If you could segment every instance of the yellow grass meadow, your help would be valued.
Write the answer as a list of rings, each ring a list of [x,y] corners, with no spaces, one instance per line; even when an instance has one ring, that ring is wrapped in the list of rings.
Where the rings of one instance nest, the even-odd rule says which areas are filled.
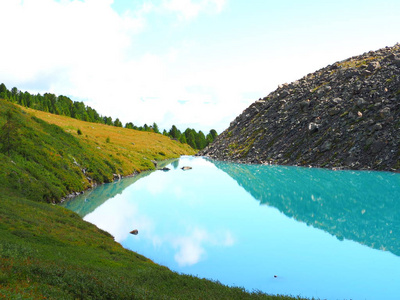
[[[115,163],[117,167],[118,173],[124,176],[154,168],[152,160],[158,161],[178,157],[182,155],[193,155],[196,151],[186,144],[183,144],[168,137],[151,132],[147,132],[95,123],[87,122],[78,120],[68,117],[57,115],[20,106],[20,108],[42,120],[61,127],[67,132],[75,136],[97,156],[100,158],[111,158]],[[79,129],[82,134],[77,134]]]

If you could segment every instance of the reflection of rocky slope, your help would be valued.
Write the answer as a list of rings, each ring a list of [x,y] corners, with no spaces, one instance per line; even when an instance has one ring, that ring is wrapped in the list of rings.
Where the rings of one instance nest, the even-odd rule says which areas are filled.
[[[231,123],[228,129],[224,131],[210,147],[200,152],[200,155],[206,155],[216,159],[252,163],[270,163],[296,165],[310,165],[322,167],[341,167],[355,169],[400,170],[400,44],[335,63],[289,84],[284,84],[266,97],[255,102]]]
[[[254,197],[262,203],[275,207],[288,216],[334,235],[339,239],[346,239],[355,241],[373,248],[387,250],[400,256],[400,221],[399,217],[400,213],[400,176],[396,174],[371,172],[361,174],[348,171],[331,171],[319,169],[234,164],[212,161],[217,167],[225,172],[234,179]]]

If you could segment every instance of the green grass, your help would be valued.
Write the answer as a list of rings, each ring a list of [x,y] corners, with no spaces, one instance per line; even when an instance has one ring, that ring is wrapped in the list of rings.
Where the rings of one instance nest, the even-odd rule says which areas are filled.
[[[378,60],[378,57],[367,57],[369,58],[362,59],[358,59],[358,60],[354,58],[343,61],[337,64],[339,66],[346,69],[351,68],[360,68],[364,66],[367,66],[371,61]]]
[[[9,156],[7,152],[0,153],[0,299],[294,299],[286,296],[271,296],[258,292],[247,292],[242,288],[225,286],[217,282],[186,275],[178,274],[134,252],[125,249],[109,234],[80,218],[78,214],[48,202],[57,202],[65,195],[73,191],[81,191],[95,182],[99,183],[111,181],[114,173],[126,174],[154,168],[150,160],[177,157],[182,154],[193,154],[193,149],[160,135],[98,124],[88,123],[46,113],[24,110],[6,101],[0,100],[0,128],[5,124],[7,110],[12,112],[13,120],[18,130],[15,134],[17,138]]]

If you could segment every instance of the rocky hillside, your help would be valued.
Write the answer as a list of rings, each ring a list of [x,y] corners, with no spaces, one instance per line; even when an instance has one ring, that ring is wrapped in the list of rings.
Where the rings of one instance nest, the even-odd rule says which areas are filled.
[[[232,122],[227,130],[222,133],[213,144],[198,154],[221,160],[228,160],[246,163],[295,165],[334,168],[357,169],[366,169],[396,171],[400,171],[400,43],[395,46],[369,52],[328,66],[289,84],[284,84],[264,98],[255,102]]]

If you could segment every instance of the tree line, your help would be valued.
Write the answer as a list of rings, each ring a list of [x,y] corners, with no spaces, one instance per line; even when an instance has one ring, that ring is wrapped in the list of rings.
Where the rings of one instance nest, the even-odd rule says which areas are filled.
[[[136,126],[130,121],[123,126],[122,122],[117,118],[114,120],[110,117],[100,115],[96,110],[84,104],[83,102],[73,101],[68,97],[61,95],[57,96],[51,93],[39,94],[33,95],[26,91],[23,92],[14,87],[9,91],[3,82],[0,86],[0,98],[5,99],[22,106],[59,115],[65,116],[88,122],[99,123],[117,127],[123,127],[136,130],[152,132],[161,134],[159,127],[155,122],[151,125]],[[213,141],[217,137],[217,133],[213,128],[206,136],[201,130],[197,131],[188,127],[183,133],[174,124],[169,131],[164,129],[162,134],[183,143],[189,144],[192,148],[201,150]]]

